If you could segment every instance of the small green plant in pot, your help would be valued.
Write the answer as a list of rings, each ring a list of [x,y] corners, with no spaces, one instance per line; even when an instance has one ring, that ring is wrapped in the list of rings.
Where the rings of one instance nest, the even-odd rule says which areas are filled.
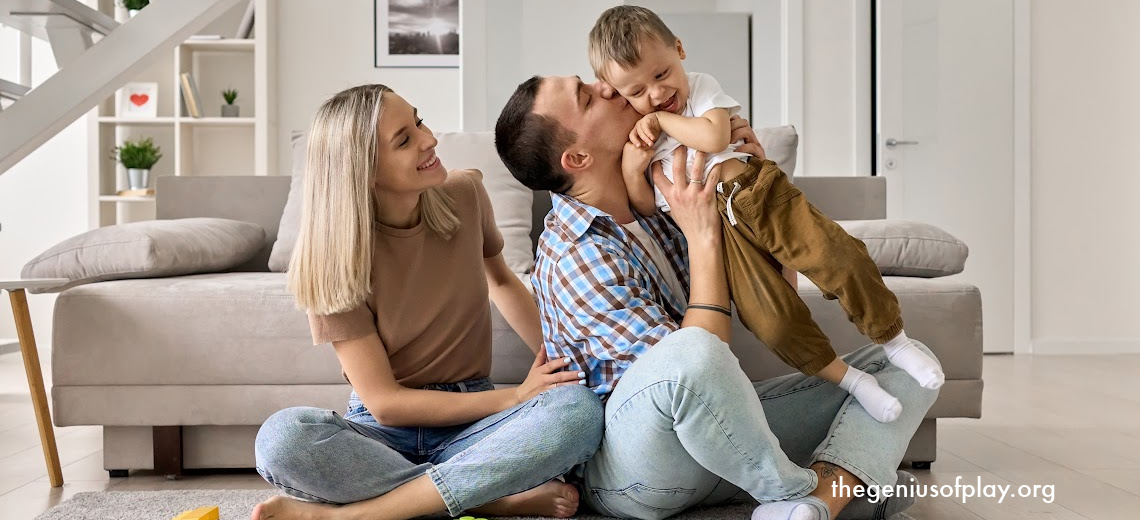
[[[142,9],[148,5],[149,5],[149,0],[122,0],[122,6],[127,9],[129,16],[133,17]]]
[[[239,106],[234,104],[238,95],[238,91],[234,89],[227,89],[222,91],[222,95],[226,103],[221,106],[221,113],[222,117],[239,117]]]
[[[134,141],[128,140],[114,150],[113,158],[127,169],[128,183],[131,190],[142,190],[148,188],[150,170],[162,157],[161,148],[155,145],[152,139],[148,137]]]

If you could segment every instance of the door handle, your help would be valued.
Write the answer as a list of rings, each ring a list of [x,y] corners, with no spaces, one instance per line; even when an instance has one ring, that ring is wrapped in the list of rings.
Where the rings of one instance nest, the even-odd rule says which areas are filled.
[[[913,140],[903,140],[901,141],[894,138],[887,138],[884,144],[888,147],[892,147],[900,145],[916,145],[920,142]]]

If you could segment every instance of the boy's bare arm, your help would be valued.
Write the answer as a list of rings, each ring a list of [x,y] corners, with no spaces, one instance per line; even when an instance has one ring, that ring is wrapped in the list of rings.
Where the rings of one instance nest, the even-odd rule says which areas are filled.
[[[628,174],[623,172],[623,176],[631,205],[636,212],[642,216],[650,216],[656,212],[655,195],[648,181],[643,173]]]
[[[699,117],[687,117],[667,112],[656,112],[662,130],[685,146],[710,154],[722,152],[731,144],[730,138],[731,128],[728,110],[723,108],[715,108],[706,112]]]
[[[653,155],[653,148],[640,148],[628,141],[624,146],[622,161],[622,173],[630,204],[637,213],[643,216],[648,216],[656,213],[656,202],[654,192],[645,174]]]

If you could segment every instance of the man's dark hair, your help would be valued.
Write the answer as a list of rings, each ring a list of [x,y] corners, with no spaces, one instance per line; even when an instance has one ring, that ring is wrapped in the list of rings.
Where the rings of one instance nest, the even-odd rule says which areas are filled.
[[[495,143],[498,154],[508,169],[519,182],[533,190],[547,190],[561,194],[570,188],[570,177],[561,165],[561,156],[577,137],[552,118],[534,113],[535,100],[543,78],[535,76],[520,84],[505,106],[496,123],[495,130]]]

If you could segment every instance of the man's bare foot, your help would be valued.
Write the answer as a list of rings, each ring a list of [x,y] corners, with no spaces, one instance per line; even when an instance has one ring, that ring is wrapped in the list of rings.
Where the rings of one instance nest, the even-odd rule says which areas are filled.
[[[474,509],[471,512],[483,515],[506,516],[545,516],[561,518],[568,518],[576,513],[579,502],[579,495],[577,489],[572,485],[556,480],[552,480],[530,490],[503,498]]]
[[[336,510],[336,506],[301,501],[282,496],[275,496],[257,505],[251,513],[251,520],[325,520],[333,518],[332,512]]]

